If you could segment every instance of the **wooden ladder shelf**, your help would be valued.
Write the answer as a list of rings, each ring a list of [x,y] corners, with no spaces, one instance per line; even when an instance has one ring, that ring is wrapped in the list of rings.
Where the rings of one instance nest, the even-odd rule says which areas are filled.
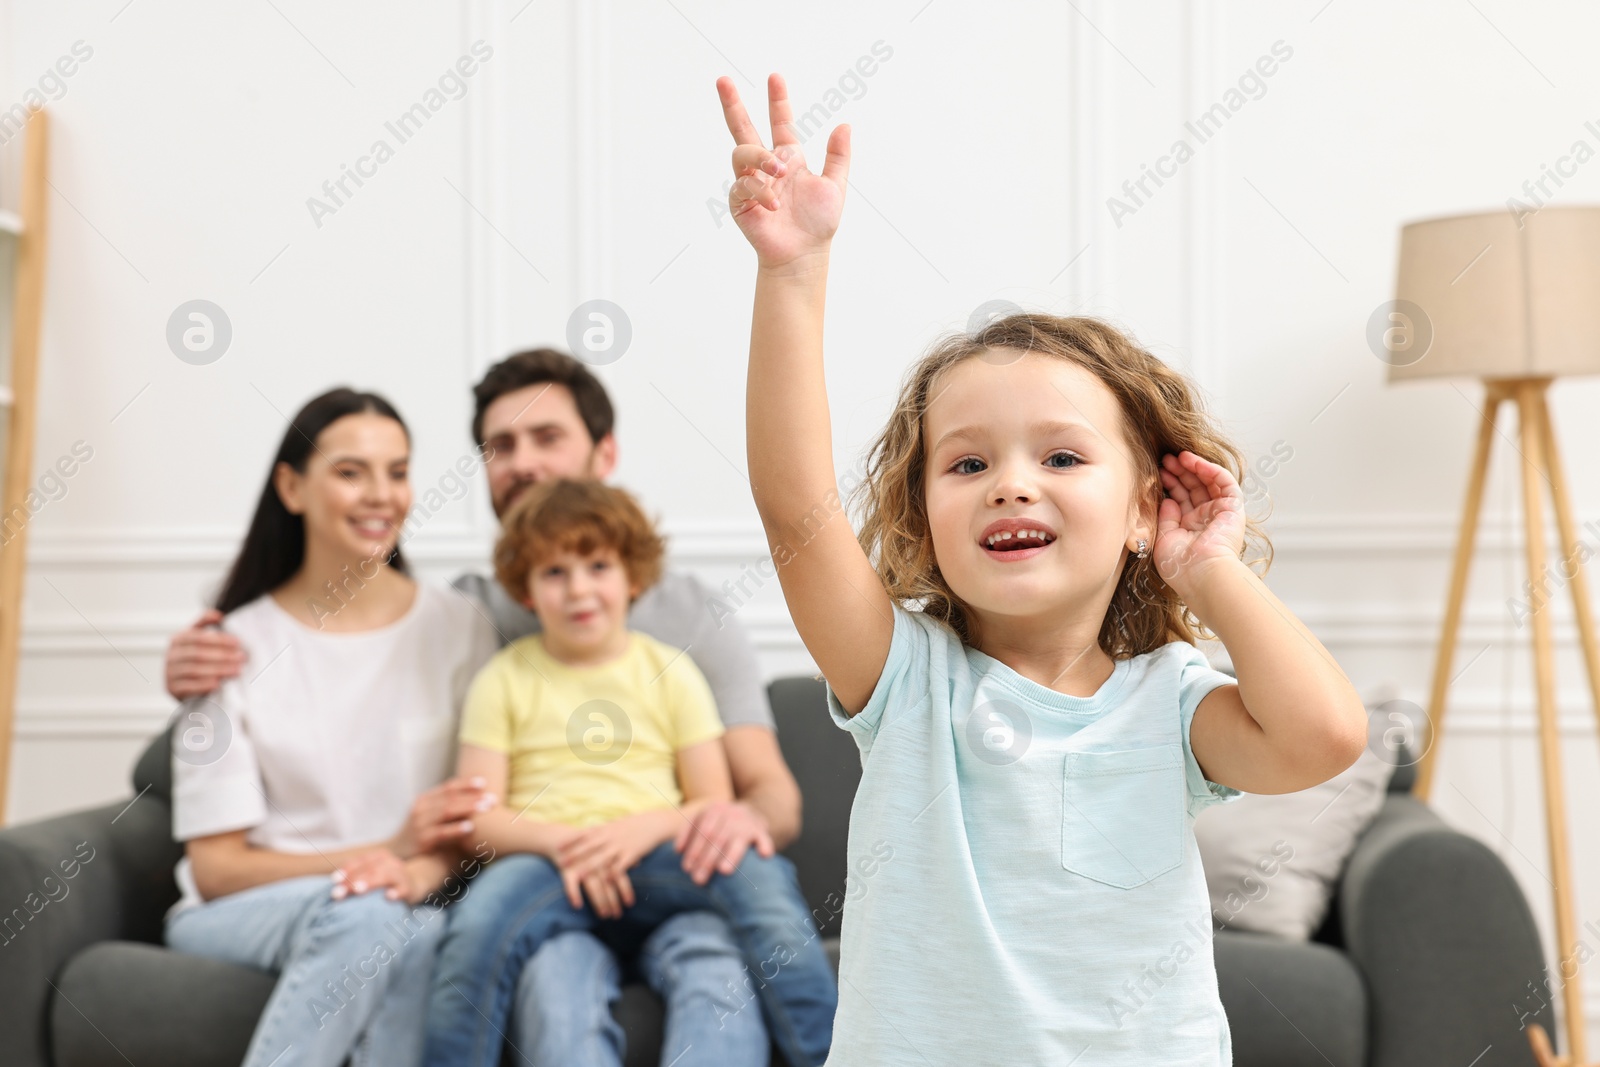
[[[10,385],[0,383],[0,411],[8,412],[0,509],[0,825],[4,825],[9,788],[21,630],[21,617],[28,525],[25,517],[13,532],[7,519],[15,508],[23,507],[31,479],[37,418],[36,404],[39,342],[42,322],[47,226],[48,120],[46,111],[36,110],[26,123],[18,214],[0,210],[0,243],[14,243],[14,282],[11,295]]]

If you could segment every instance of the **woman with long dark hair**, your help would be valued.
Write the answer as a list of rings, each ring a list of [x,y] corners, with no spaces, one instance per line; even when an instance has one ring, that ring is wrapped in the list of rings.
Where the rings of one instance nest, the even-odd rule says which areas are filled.
[[[479,859],[455,851],[481,795],[471,783],[444,780],[453,761],[455,730],[467,684],[498,645],[490,623],[454,590],[413,580],[401,552],[402,529],[411,505],[408,430],[384,398],[340,387],[312,400],[296,415],[283,437],[243,545],[215,601],[222,628],[238,637],[251,665],[212,694],[184,703],[174,735],[174,835],[187,846],[176,876],[183,895],[167,918],[166,940],[174,949],[275,971],[280,977],[253,1035],[244,1067],[336,1067],[345,1062],[404,1067],[419,1060],[432,959],[444,924],[439,907],[451,873],[470,874]]]

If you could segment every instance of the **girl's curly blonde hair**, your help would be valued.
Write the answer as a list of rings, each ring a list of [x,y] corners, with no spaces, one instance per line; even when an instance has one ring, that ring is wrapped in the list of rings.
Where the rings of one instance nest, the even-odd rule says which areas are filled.
[[[1218,430],[1190,381],[1109,324],[1094,318],[1021,313],[994,320],[975,333],[953,335],[936,344],[907,374],[890,421],[870,447],[863,481],[852,490],[851,500],[862,520],[857,537],[892,598],[899,602],[922,601],[922,611],[949,624],[969,647],[978,644],[978,620],[947,584],[935,559],[925,500],[925,451],[923,420],[935,382],[954,365],[996,349],[1036,354],[1070,361],[1089,371],[1111,391],[1121,410],[1138,488],[1157,509],[1165,493],[1158,474],[1162,455],[1189,450],[1224,467],[1242,484],[1245,476],[1243,454]],[[1153,554],[1143,559],[1129,553],[1099,632],[1098,646],[1115,660],[1155,650],[1170,641],[1214,638],[1156,571]],[[1246,552],[1253,546],[1260,552],[1246,561],[1264,574],[1272,561],[1272,547],[1259,518],[1246,515]]]

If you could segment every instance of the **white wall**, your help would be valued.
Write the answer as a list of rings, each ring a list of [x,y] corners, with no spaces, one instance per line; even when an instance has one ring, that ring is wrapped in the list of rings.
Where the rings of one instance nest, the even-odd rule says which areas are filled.
[[[711,83],[729,72],[752,99],[768,70],[783,70],[801,107],[821,102],[863,55],[893,50],[830,119],[854,124],[856,159],[835,269],[829,352],[837,464],[849,466],[886,415],[899,376],[917,352],[988,299],[1111,317],[1198,378],[1251,457],[1287,446],[1294,454],[1270,479],[1278,560],[1269,580],[1367,692],[1388,681],[1424,704],[1480,391],[1443,383],[1390,389],[1364,338],[1368,315],[1391,294],[1399,224],[1420,216],[1500,208],[1581,140],[1600,148],[1600,78],[1587,50],[1600,31],[1593,4],[1309,2],[977,5],[949,0],[811,4],[783,16],[701,0],[439,5],[0,3],[5,107],[80,39],[94,50],[54,102],[53,223],[37,454],[42,468],[83,439],[95,455],[33,522],[10,816],[14,822],[128,795],[128,764],[172,707],[159,682],[165,637],[196,614],[240,536],[287,413],[337,381],[386,391],[413,425],[418,486],[431,484],[468,448],[469,382],[513,346],[564,342],[569,313],[592,297],[620,303],[634,328],[629,352],[601,372],[620,409],[621,483],[665,516],[677,561],[720,584],[764,551],[743,471],[742,393],[753,258],[732,224],[715,218],[730,149]],[[1514,453],[1500,441],[1462,643],[1449,723],[1434,799],[1443,816],[1504,856],[1548,931],[1549,893],[1526,642],[1506,606],[1521,584]],[[1600,919],[1600,851],[1593,834],[1600,752],[1566,605],[1556,609],[1561,698],[1581,917]],[[344,206],[315,226],[306,204],[480,39],[494,55]],[[1106,205],[1280,40],[1293,54],[1145,204],[1118,223]],[[428,521],[411,552],[434,577],[481,563],[492,540],[492,518],[482,485]],[[1572,380],[1552,397],[1580,522],[1600,518],[1600,477],[1590,464],[1597,385]],[[180,363],[163,337],[170,313],[195,297],[222,305],[235,329],[230,351],[208,367]],[[772,675],[811,669],[771,583],[744,609]],[[1587,163],[1554,196],[1564,204],[1600,198],[1600,162]]]

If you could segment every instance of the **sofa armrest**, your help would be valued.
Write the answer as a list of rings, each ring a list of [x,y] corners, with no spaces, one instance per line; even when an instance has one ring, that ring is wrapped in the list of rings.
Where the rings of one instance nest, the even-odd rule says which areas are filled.
[[[1352,854],[1340,886],[1340,917],[1346,949],[1369,987],[1370,1067],[1411,1067],[1424,1062],[1531,1067],[1533,1059],[1523,1027],[1539,1020],[1550,1029],[1550,1016],[1537,1017],[1541,1003],[1529,990],[1544,991],[1545,962],[1539,933],[1523,895],[1509,870],[1483,842],[1448,827],[1433,811],[1409,795],[1391,794]]]
[[[179,853],[170,836],[170,814],[165,802],[147,796],[129,805],[127,801],[0,830],[0,1033],[7,1034],[7,1063],[23,1067],[48,1067],[47,1007],[55,994],[50,985],[72,956],[91,943],[115,939],[159,940],[164,909],[176,898],[171,871]]]

